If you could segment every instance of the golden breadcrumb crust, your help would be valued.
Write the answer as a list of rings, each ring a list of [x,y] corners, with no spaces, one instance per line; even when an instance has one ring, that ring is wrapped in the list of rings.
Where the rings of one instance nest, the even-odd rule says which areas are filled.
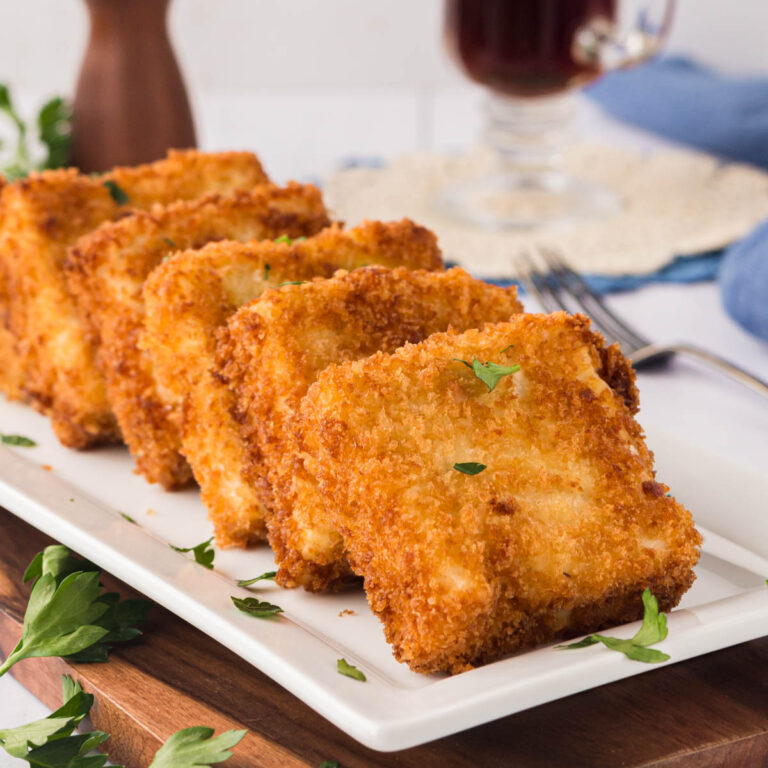
[[[637,406],[631,368],[615,347],[607,350],[585,316],[519,314],[510,321],[460,334],[436,334],[420,344],[325,369],[302,402],[298,428],[307,471],[315,477],[329,522],[340,530],[353,571],[363,576],[370,605],[381,620],[396,657],[419,672],[458,672],[510,652],[641,618],[641,592],[649,586],[664,611],[671,609],[693,582],[700,541],[689,512],[654,478],[653,457],[631,412]],[[457,359],[520,366],[520,371],[502,378],[493,392]],[[488,467],[477,475],[462,474],[454,464],[476,461]]]
[[[9,400],[18,400],[25,396],[22,388],[23,376],[23,370],[21,358],[18,352],[15,336],[10,329],[10,299],[8,291],[8,282],[7,265],[0,255],[0,392],[4,392]],[[0,174],[0,192],[7,182],[4,177]],[[3,229],[2,212],[2,205],[0,205],[0,233]],[[0,194],[0,203],[2,199]]]
[[[340,587],[351,576],[339,534],[328,524],[311,477],[304,471],[293,428],[300,400],[323,369],[330,363],[367,357],[378,350],[392,351],[407,342],[415,342],[452,326],[461,330],[504,319],[521,310],[514,288],[502,288],[476,280],[459,268],[441,272],[390,270],[374,267],[338,273],[334,278],[270,291],[241,309],[230,321],[217,354],[222,375],[229,381],[237,397],[237,413],[248,452],[247,476],[262,493],[266,507],[269,538],[279,564],[278,582],[284,586],[301,586],[315,591]]]
[[[139,472],[150,482],[157,482],[169,489],[181,487],[191,479],[190,468],[180,452],[181,444],[177,426],[169,416],[167,406],[157,391],[150,356],[138,348],[144,317],[143,284],[152,271],[173,251],[198,248],[209,242],[224,239],[242,241],[312,235],[329,223],[319,191],[313,186],[292,183],[283,188],[272,185],[261,185],[250,191],[237,191],[229,195],[209,195],[193,201],[178,202],[105,224],[79,240],[68,256],[66,266],[71,291],[76,296],[82,315],[97,351],[97,360],[106,378],[108,398]]]
[[[38,409],[50,415],[55,432],[63,444],[80,448],[118,438],[118,430],[108,405],[103,378],[95,365],[93,349],[86,339],[75,303],[68,289],[62,267],[67,250],[77,239],[103,222],[124,216],[134,208],[198,197],[204,193],[252,187],[267,180],[256,157],[249,153],[227,153],[209,154],[189,151],[169,153],[168,159],[135,168],[118,168],[100,177],[81,176],[73,169],[35,173],[4,188],[0,196],[3,224],[0,233],[0,261],[6,280],[8,327],[13,335],[14,365],[4,369],[0,385],[12,397],[24,392]],[[105,186],[105,181],[114,181],[129,197],[128,203],[119,206]]]
[[[182,451],[191,466],[215,529],[217,544],[243,546],[266,539],[265,513],[255,488],[242,477],[244,450],[237,423],[232,416],[234,397],[214,371],[216,332],[240,306],[285,281],[308,280],[318,276],[330,277],[337,269],[352,269],[367,264],[415,268],[442,269],[442,263],[434,234],[406,220],[394,223],[367,222],[347,232],[335,225],[308,239],[290,244],[265,241],[245,244],[228,242],[212,243],[199,250],[176,254],[152,273],[144,285],[145,320],[141,346],[150,353],[159,394],[181,431]]]

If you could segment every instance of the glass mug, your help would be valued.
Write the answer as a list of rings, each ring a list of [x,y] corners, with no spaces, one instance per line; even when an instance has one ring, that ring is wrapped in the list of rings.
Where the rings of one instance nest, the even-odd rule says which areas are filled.
[[[658,51],[669,29],[675,0],[446,0],[445,33],[448,48],[465,73],[473,80],[489,88],[485,141],[494,151],[495,169],[481,178],[444,189],[436,200],[441,211],[455,220],[484,229],[496,230],[549,226],[588,216],[609,214],[620,209],[620,201],[611,191],[568,174],[563,165],[563,152],[568,143],[570,122],[575,108],[572,92],[610,70],[639,63]]]

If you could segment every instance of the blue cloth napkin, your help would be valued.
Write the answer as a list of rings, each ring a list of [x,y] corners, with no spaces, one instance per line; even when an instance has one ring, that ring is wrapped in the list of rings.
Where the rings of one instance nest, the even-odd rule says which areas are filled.
[[[750,163],[768,169],[768,79],[761,77],[728,78],[684,58],[668,57],[651,61],[640,67],[608,75],[589,89],[588,94],[609,114],[678,142],[706,151],[728,160]],[[746,238],[727,249],[719,273],[719,279],[723,304],[732,317],[747,330],[764,339],[768,339],[768,221]],[[678,259],[654,277],[683,282],[713,278],[718,266],[716,258],[709,254],[691,259]],[[634,287],[632,278],[628,278],[625,287]],[[618,286],[609,283],[605,290],[615,290]]]
[[[760,338],[768,340],[768,220],[748,236],[728,249],[722,262],[719,279],[723,304],[731,316],[747,330]]]
[[[611,115],[680,143],[692,146],[723,158],[768,168],[768,79],[761,77],[726,77],[683,57],[665,57],[650,61],[639,67],[609,74],[587,89],[587,95]]]

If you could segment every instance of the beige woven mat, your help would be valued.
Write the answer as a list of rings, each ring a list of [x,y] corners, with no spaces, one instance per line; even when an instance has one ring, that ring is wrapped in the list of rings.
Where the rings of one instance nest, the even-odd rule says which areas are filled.
[[[656,271],[677,256],[693,255],[721,247],[743,236],[768,215],[768,173],[745,165],[725,164],[709,156],[684,150],[666,150],[645,154],[613,147],[582,144],[573,147],[566,160],[571,172],[613,188],[625,202],[620,212],[607,218],[586,220],[559,230],[506,233],[484,233],[464,228],[438,214],[431,203],[440,187],[481,173],[490,160],[481,149],[466,157],[419,155],[397,158],[381,169],[355,168],[334,173],[324,181],[324,196],[336,216],[352,225],[364,219],[392,220],[407,216],[437,232],[445,257],[481,277],[509,277],[515,275],[514,260],[516,251],[536,243],[559,247],[578,271],[604,275],[641,274]]]

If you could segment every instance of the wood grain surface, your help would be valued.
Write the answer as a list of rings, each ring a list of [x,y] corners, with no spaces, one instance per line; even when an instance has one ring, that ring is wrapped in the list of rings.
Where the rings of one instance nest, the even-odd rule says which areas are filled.
[[[70,673],[97,699],[91,716],[95,727],[113,734],[105,746],[112,760],[133,768],[146,768],[159,745],[176,730],[193,725],[207,725],[216,729],[245,728],[249,731],[226,766],[255,768],[316,768],[324,760],[337,760],[342,768],[457,768],[464,765],[488,768],[602,768],[651,766],[658,768],[768,768],[768,638],[764,638],[544,705],[424,746],[396,753],[377,753],[359,745],[261,673],[192,626],[156,606],[143,638],[112,653],[109,663],[70,665],[59,659],[23,660],[11,670],[17,679],[49,707],[60,705],[60,675]],[[20,578],[31,557],[52,540],[4,510],[0,510],[0,649],[6,655],[17,641],[30,588]],[[104,574],[104,583],[128,596],[133,591]]]

